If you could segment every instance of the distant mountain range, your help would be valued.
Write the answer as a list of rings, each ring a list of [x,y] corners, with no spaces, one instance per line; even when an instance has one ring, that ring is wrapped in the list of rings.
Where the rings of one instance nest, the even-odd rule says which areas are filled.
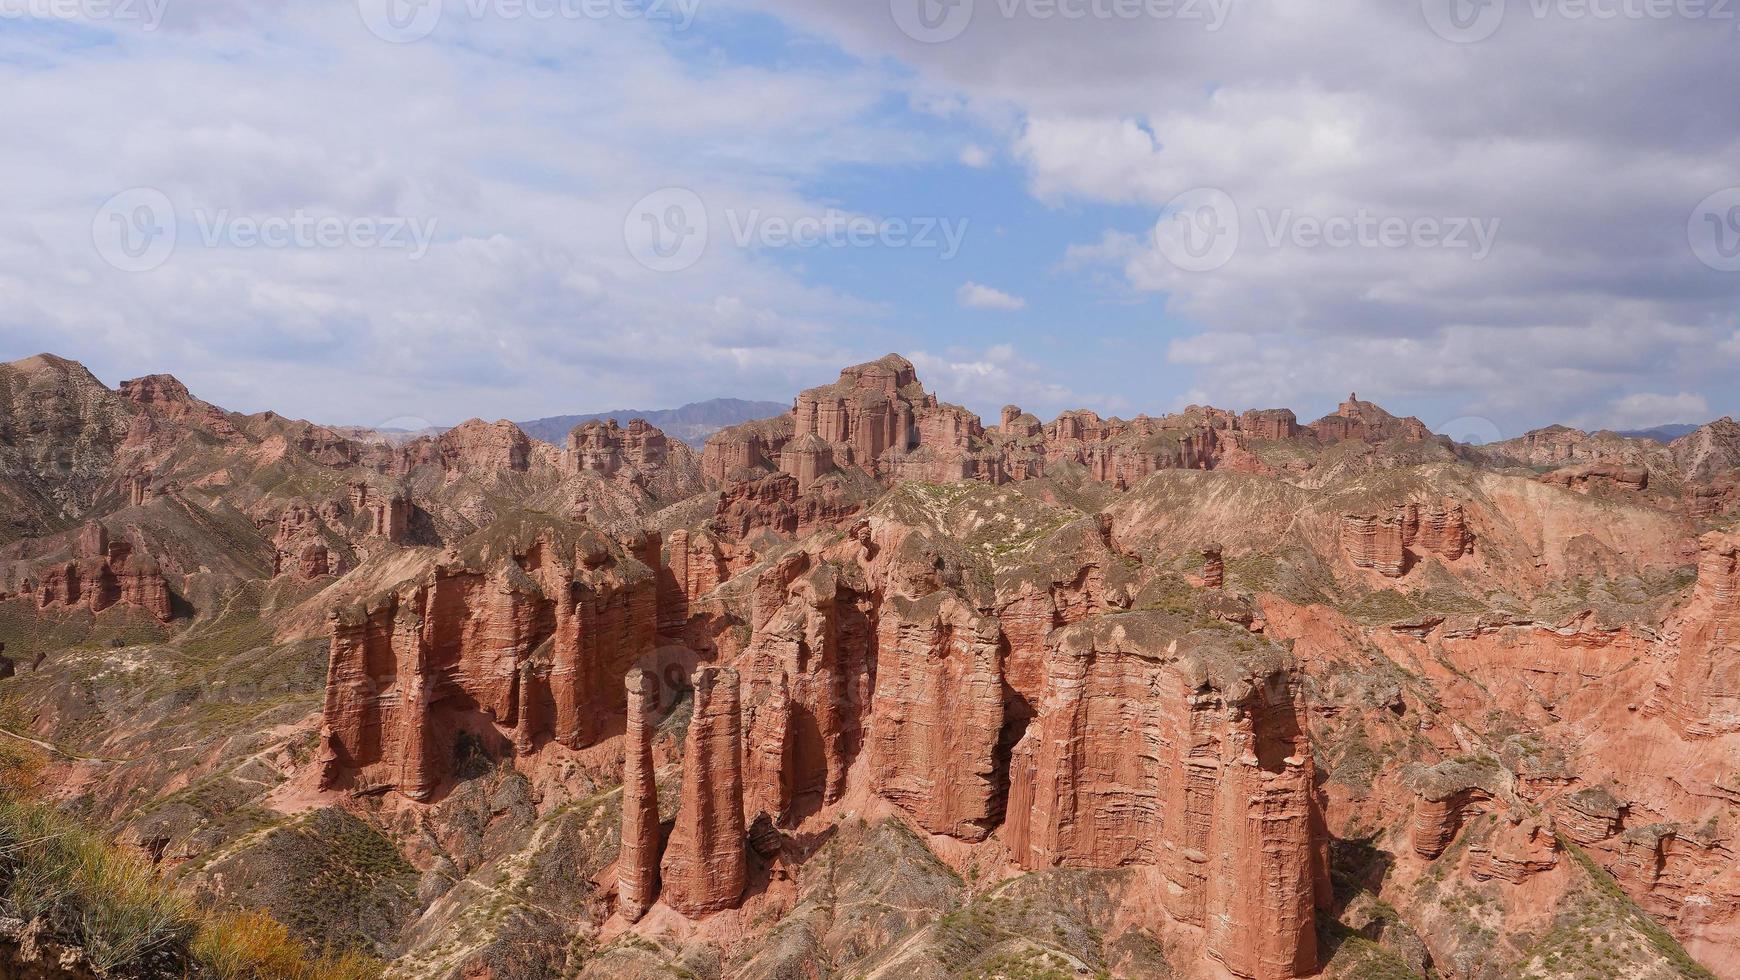
[[[528,436],[551,444],[562,445],[573,428],[588,421],[615,419],[625,425],[633,419],[640,417],[669,435],[699,449],[708,436],[723,428],[744,422],[783,414],[791,409],[787,403],[719,398],[684,405],[676,409],[656,410],[625,409],[591,414],[552,417],[516,423]]]
[[[1670,424],[1639,430],[1622,431],[1617,434],[1626,437],[1648,439],[1663,443],[1669,443],[1698,430],[1701,426],[1697,424]]]

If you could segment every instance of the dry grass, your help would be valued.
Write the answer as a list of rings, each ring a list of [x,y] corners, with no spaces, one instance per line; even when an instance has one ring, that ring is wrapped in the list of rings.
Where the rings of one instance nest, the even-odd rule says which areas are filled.
[[[193,946],[194,956],[219,980],[374,980],[382,975],[382,965],[377,961],[356,953],[314,958],[302,944],[290,935],[288,928],[264,912],[250,911],[211,919],[204,923]]]

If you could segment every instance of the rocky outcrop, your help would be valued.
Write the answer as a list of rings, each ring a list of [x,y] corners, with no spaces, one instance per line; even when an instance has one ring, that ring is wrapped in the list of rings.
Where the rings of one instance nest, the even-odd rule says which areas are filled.
[[[1411,501],[1399,505],[1388,515],[1350,514],[1342,517],[1340,527],[1342,548],[1349,562],[1356,568],[1375,571],[1386,578],[1401,578],[1407,575],[1421,555],[1432,555],[1446,562],[1453,562],[1472,552],[1475,537],[1469,527],[1465,508],[1455,501],[1438,501],[1425,505]]]
[[[627,673],[626,684],[628,700],[624,744],[621,841],[618,862],[618,910],[629,922],[638,921],[657,899],[662,838],[652,744],[656,713],[659,707],[658,679],[650,672],[637,668]]]
[[[1433,437],[1429,429],[1417,418],[1397,418],[1373,403],[1360,401],[1355,393],[1337,409],[1336,413],[1311,424],[1308,428],[1320,442],[1333,443],[1347,440],[1375,443],[1397,440],[1413,442],[1424,441]]]
[[[565,471],[596,473],[605,476],[624,476],[632,481],[665,468],[670,458],[670,445],[665,433],[641,419],[633,419],[625,429],[613,419],[606,421],[590,421],[575,428],[569,435],[563,459]]]
[[[395,475],[406,475],[424,467],[433,467],[449,473],[507,473],[528,471],[536,459],[548,462],[549,447],[535,443],[512,423],[504,420],[493,423],[472,419],[437,436],[420,438],[409,443],[401,449],[389,471]]]
[[[1374,571],[1387,578],[1402,578],[1411,569],[1411,557],[1406,549],[1407,532],[1405,518],[1401,515],[1380,516],[1376,515],[1344,515],[1341,520],[1341,543],[1345,554],[1355,568]]]
[[[28,572],[7,590],[19,595],[34,595],[38,608],[45,610],[85,609],[95,615],[121,604],[136,607],[164,624],[174,617],[173,601],[167,580],[158,562],[126,541],[111,541],[105,526],[92,521],[81,528],[71,543],[72,560],[55,562],[38,568],[33,579]]]
[[[1316,970],[1315,907],[1328,899],[1324,841],[1314,803],[1312,761],[1305,734],[1302,686],[1283,650],[1225,631],[1196,632],[1165,614],[1140,612],[1100,617],[1059,632],[1048,661],[1045,695],[1034,721],[1012,752],[1008,822],[1003,834],[1017,861],[1027,868],[1155,865],[1165,884],[1159,900],[1175,919],[1205,928],[1207,952],[1240,977],[1292,979]]]
[[[1537,875],[1551,871],[1559,862],[1561,847],[1549,821],[1515,812],[1488,818],[1490,824],[1473,833],[1469,845],[1470,862],[1469,873],[1477,880],[1501,880],[1514,884],[1520,884]]]
[[[1465,508],[1457,502],[1439,502],[1431,505],[1420,515],[1417,541],[1419,548],[1446,561],[1456,561],[1471,551],[1475,538],[1468,526]]]
[[[747,886],[747,858],[742,751],[740,678],[734,669],[709,667],[700,669],[694,677],[693,712],[685,742],[682,788],[678,814],[661,864],[662,900],[673,909],[693,917],[737,906]]]
[[[386,539],[389,543],[402,544],[408,540],[412,504],[408,491],[402,489],[384,492],[365,482],[357,482],[350,485],[349,498],[352,512],[364,517],[365,534]]]
[[[1589,788],[1565,795],[1557,800],[1553,809],[1556,825],[1567,838],[1580,845],[1587,847],[1612,839],[1622,831],[1625,812],[1625,805],[1609,791],[1602,788]]]
[[[1625,465],[1611,460],[1566,467],[1540,477],[1541,482],[1581,493],[1602,492],[1618,492],[1639,493],[1649,488],[1650,471],[1645,466]]]
[[[876,684],[869,732],[870,781],[873,791],[904,809],[922,828],[970,841],[983,839],[1002,817],[994,756],[1004,722],[1003,680],[997,620],[980,615],[958,597],[943,590],[920,599],[890,598],[880,612]]]
[[[653,650],[657,609],[655,572],[618,543],[586,530],[574,538],[550,529],[492,551],[450,558],[418,579],[333,616],[320,762],[323,788],[363,791],[386,787],[418,800],[430,798],[448,777],[462,735],[492,754],[524,755],[551,738],[575,749],[594,744],[610,732],[623,710],[620,682],[628,667]]]
[[[1673,674],[1661,696],[1667,719],[1685,738],[1701,738],[1740,731],[1740,536],[1712,531],[1699,541],[1698,581],[1691,601],[1681,614],[1680,641]]]
[[[1417,796],[1410,834],[1415,853],[1429,860],[1441,855],[1469,819],[1478,814],[1490,811],[1500,791],[1500,770],[1496,761],[1488,759],[1464,759],[1447,761],[1417,774],[1413,781]]]

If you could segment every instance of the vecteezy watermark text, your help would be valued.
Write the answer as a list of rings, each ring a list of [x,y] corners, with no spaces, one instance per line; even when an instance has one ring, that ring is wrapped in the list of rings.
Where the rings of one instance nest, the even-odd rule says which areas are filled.
[[[131,22],[140,24],[143,30],[154,31],[161,25],[169,0],[0,0],[0,20],[45,20]]]
[[[404,251],[412,262],[425,257],[437,232],[438,219],[401,216],[349,216],[315,213],[300,208],[285,214],[237,214],[228,209],[194,208],[186,212],[198,244],[209,249],[372,249]],[[92,222],[92,242],[98,254],[115,269],[131,272],[151,271],[168,261],[184,238],[182,215],[162,190],[141,186],[114,195],[97,210]]]
[[[773,215],[756,208],[724,210],[725,226],[733,245],[741,249],[884,248],[934,251],[941,261],[950,261],[958,255],[967,235],[971,219],[938,216],[874,217],[831,208],[817,215]],[[700,196],[685,188],[666,188],[648,195],[631,207],[624,223],[624,240],[631,255],[646,268],[662,272],[682,271],[699,263],[712,239],[713,222]]]
[[[1179,195],[1169,202],[1155,228],[1155,242],[1160,254],[1173,265],[1188,272],[1206,272],[1226,266],[1243,249],[1257,243],[1268,249],[1356,249],[1379,250],[1422,249],[1466,251],[1475,262],[1489,257],[1497,242],[1502,222],[1499,218],[1422,215],[1382,215],[1362,207],[1345,214],[1317,214],[1297,212],[1294,208],[1241,210],[1231,196],[1218,188],[1197,188]],[[1247,230],[1259,233],[1254,241],[1247,234]]]
[[[929,44],[943,43],[962,36],[976,16],[998,16],[1005,20],[1134,22],[1139,20],[1168,21],[1199,25],[1206,31],[1218,31],[1227,21],[1235,0],[889,0],[892,17],[902,32],[914,40]]]
[[[1421,0],[1424,17],[1429,27],[1445,40],[1465,44],[1487,40],[1500,30],[1512,8],[1538,21],[1557,20],[1571,22],[1594,21],[1663,21],[1677,20],[1732,23],[1740,30],[1740,0],[1520,0]]]
[[[540,23],[619,20],[635,20],[669,25],[673,31],[685,31],[693,24],[703,0],[356,0],[363,22],[372,34],[390,43],[412,43],[431,35],[445,17],[473,20],[528,21]]]

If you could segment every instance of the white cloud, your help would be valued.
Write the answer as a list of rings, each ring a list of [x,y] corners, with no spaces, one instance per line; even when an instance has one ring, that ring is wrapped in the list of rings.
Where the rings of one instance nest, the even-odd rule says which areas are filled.
[[[900,132],[878,104],[889,83],[872,69],[768,70],[711,58],[691,63],[663,25],[640,21],[560,23],[559,28],[448,17],[428,41],[392,46],[370,36],[349,3],[265,6],[235,1],[200,17],[176,4],[159,32],[113,24],[0,34],[0,78],[9,151],[0,158],[0,298],[0,361],[49,349],[87,361],[106,381],[171,369],[204,397],[230,407],[363,423],[404,415],[452,423],[469,413],[525,417],[620,404],[663,405],[684,391],[772,395],[867,355],[850,327],[885,310],[826,288],[729,240],[724,211],[811,215],[833,205],[794,188],[837,165],[947,158],[955,146]],[[199,219],[288,217],[299,211],[322,217],[404,217],[437,224],[438,234],[426,257],[369,249],[204,247]],[[705,258],[681,274],[658,274],[638,264],[624,245],[624,223],[634,202],[664,186],[690,187],[703,198],[714,228]],[[92,216],[109,196],[136,185],[162,189],[180,217],[176,253],[157,270],[126,274],[104,263],[92,246]]]
[[[910,357],[924,382],[935,389],[943,400],[969,406],[995,424],[997,411],[1005,404],[1020,404],[1025,409],[1045,417],[1083,404],[1084,396],[1048,379],[1042,366],[1019,356],[1011,345],[995,345],[981,350],[955,349],[938,354],[916,350]]]
[[[957,302],[963,307],[973,309],[1013,312],[1024,310],[1027,306],[1027,300],[984,285],[970,281],[963,284],[957,292]]]
[[[991,161],[991,152],[976,144],[970,144],[961,150],[958,160],[965,166],[976,169],[987,167]]]
[[[1710,19],[1509,17],[1495,36],[1478,44],[1452,44],[1430,31],[1417,4],[1372,0],[1303,4],[1282,0],[1241,0],[1220,31],[1174,17],[1049,19],[981,14],[949,44],[912,44],[887,24],[886,12],[853,0],[752,0],[831,35],[865,58],[893,55],[914,65],[920,86],[959,93],[967,114],[994,121],[1014,116],[1010,154],[1025,166],[1032,194],[1057,208],[1122,205],[1148,214],[1067,250],[1060,267],[1117,274],[1132,289],[1163,298],[1167,314],[1195,331],[1269,338],[1288,353],[1273,365],[1294,389],[1338,398],[1344,371],[1386,378],[1400,391],[1424,390],[1537,423],[1594,412],[1612,392],[1677,384],[1736,408],[1729,354],[1740,276],[1718,274],[1696,262],[1686,237],[1694,206],[1715,190],[1740,185],[1740,104],[1725,96],[1740,83],[1732,29]],[[1362,215],[1499,221],[1491,258],[1445,248],[1269,248],[1258,215],[1328,220]],[[1243,242],[1232,261],[1213,272],[1187,273],[1165,261],[1150,232],[1166,201],[1199,186],[1224,189],[1241,207]],[[1227,368],[1194,363],[1207,389],[1243,384]],[[1619,348],[1642,356],[1628,363],[1594,357]],[[1553,83],[1568,71],[1587,83],[1571,88]]]
[[[1611,402],[1602,414],[1584,421],[1588,427],[1622,430],[1646,429],[1661,425],[1688,423],[1702,424],[1710,420],[1711,414],[1707,400],[1701,395],[1690,393],[1666,394],[1641,392],[1623,396]]]

